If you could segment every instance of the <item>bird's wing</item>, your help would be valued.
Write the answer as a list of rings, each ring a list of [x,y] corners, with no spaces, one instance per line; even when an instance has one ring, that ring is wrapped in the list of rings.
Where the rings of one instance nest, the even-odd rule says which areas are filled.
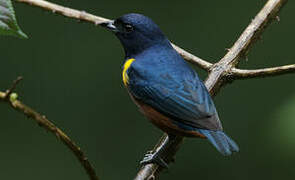
[[[181,81],[174,78],[167,74],[166,74],[155,81],[137,81],[137,83],[132,83],[130,87],[131,94],[136,98],[149,105],[157,110],[162,113],[170,117],[180,123],[191,126],[197,128],[208,129],[221,130],[222,128],[215,107],[211,98],[206,88],[196,75],[195,78],[183,79]]]

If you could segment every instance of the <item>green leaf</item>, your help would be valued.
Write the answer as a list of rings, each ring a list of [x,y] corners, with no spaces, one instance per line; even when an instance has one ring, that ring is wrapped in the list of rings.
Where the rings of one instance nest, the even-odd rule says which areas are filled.
[[[17,23],[15,16],[14,10],[12,5],[11,0],[0,0],[0,35],[13,35],[22,38],[28,38],[27,35],[22,32]]]

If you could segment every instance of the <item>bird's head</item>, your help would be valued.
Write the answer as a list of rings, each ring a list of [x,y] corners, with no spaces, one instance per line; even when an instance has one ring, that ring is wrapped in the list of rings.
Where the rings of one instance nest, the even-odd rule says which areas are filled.
[[[130,56],[135,55],[143,51],[152,46],[157,45],[166,45],[170,43],[158,26],[149,18],[140,14],[132,13],[130,14],[126,14],[114,20],[109,21],[101,24],[104,28],[105,27],[115,33],[115,34],[121,42],[125,50],[126,56]]]

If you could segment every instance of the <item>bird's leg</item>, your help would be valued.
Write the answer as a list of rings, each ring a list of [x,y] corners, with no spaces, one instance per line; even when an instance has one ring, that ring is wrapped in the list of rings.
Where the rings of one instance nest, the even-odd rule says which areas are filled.
[[[164,154],[167,149],[167,147],[169,147],[173,142],[176,138],[176,136],[174,135],[168,134],[167,139],[166,137],[163,144],[156,149],[157,150],[147,152],[144,157],[142,161],[139,163],[142,165],[153,163],[155,163],[164,168],[168,168],[168,164],[164,161],[163,156],[163,152]]]

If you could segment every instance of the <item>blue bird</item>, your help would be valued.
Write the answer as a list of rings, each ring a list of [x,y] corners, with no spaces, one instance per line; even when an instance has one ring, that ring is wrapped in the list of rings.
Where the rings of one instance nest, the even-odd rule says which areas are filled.
[[[146,117],[156,126],[168,134],[168,139],[162,147],[155,152],[146,154],[140,164],[156,163],[163,167],[167,167],[167,163],[161,158],[161,154],[170,143],[178,136],[207,138],[212,145],[223,155],[230,155],[234,152],[238,152],[239,148],[233,140],[224,133],[214,104],[205,86],[196,73],[184,60],[171,45],[169,41],[157,25],[149,18],[141,14],[131,13],[122,16],[114,20],[103,23],[102,26],[112,31],[117,37],[123,46],[125,53],[125,58],[122,75],[123,81],[132,99]]]

